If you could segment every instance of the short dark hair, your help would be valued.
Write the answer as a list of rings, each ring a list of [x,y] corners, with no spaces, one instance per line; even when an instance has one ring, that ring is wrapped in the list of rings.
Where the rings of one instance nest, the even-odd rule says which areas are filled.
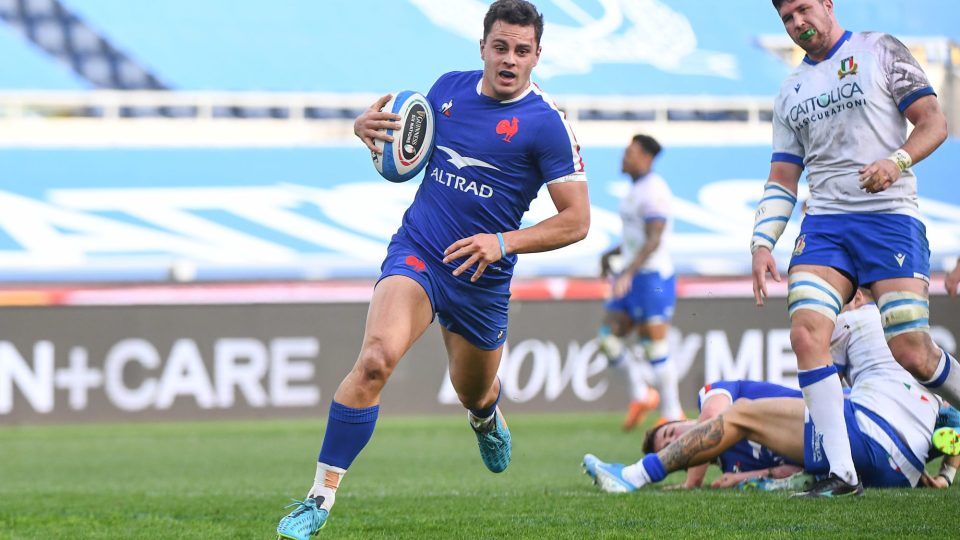
[[[793,1],[791,0],[772,0],[773,7],[778,11],[778,14],[782,5],[786,2]],[[824,0],[819,0],[822,5],[823,1]]]
[[[483,38],[486,39],[494,23],[499,20],[509,24],[523,26],[533,26],[535,31],[535,39],[538,47],[542,36],[544,25],[543,16],[532,3],[525,0],[496,0],[489,8],[484,18],[484,25]]]
[[[649,429],[645,434],[641,449],[644,454],[654,453],[654,439],[659,430],[669,425],[683,421],[681,420],[676,420],[672,421],[669,421]]]
[[[641,134],[633,136],[633,143],[637,144],[647,153],[654,157],[658,155],[662,149],[661,145],[652,136]]]

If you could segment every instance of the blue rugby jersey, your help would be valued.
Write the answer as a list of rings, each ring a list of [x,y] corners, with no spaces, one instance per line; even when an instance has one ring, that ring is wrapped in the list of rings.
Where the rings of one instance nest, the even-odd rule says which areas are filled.
[[[482,71],[448,72],[436,81],[427,96],[434,109],[436,121],[435,146],[414,201],[404,215],[401,228],[415,244],[422,248],[425,259],[434,266],[442,266],[443,252],[452,242],[480,233],[506,232],[519,229],[522,217],[544,183],[587,180],[578,145],[568,123],[549,97],[533,84],[519,97],[506,101],[499,101],[480,93]],[[517,257],[512,254],[488,267],[476,284],[480,287],[504,289],[508,287]],[[468,282],[476,268],[459,275],[460,280]],[[445,266],[451,273],[464,259],[459,259]]]
[[[793,462],[755,442],[745,439],[740,441],[716,457],[722,472],[745,472],[765,469],[785,464],[793,464]],[[739,398],[754,399],[781,397],[803,398],[801,391],[772,383],[744,380],[742,381],[720,381],[706,385],[700,390],[698,398],[698,408],[702,409],[703,403],[711,396],[715,394],[726,394],[733,402]]]

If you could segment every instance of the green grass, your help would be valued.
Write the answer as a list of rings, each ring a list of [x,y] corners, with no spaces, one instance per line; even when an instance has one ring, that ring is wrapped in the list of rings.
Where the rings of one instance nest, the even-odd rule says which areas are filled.
[[[619,433],[619,414],[509,415],[515,454],[509,470],[497,476],[486,471],[480,460],[474,438],[461,414],[428,418],[383,418],[372,440],[346,476],[323,537],[354,538],[645,538],[649,537],[726,538],[808,537],[957,538],[960,506],[957,490],[870,490],[863,499],[835,501],[791,500],[786,495],[705,490],[684,493],[651,488],[631,495],[602,495],[580,471],[579,461],[586,451],[615,462],[639,459],[640,434]],[[242,422],[10,427],[0,428],[0,539],[41,538],[271,538],[289,497],[302,497],[312,481],[322,433],[321,421],[268,421]],[[667,484],[683,480],[681,474],[668,477]]]

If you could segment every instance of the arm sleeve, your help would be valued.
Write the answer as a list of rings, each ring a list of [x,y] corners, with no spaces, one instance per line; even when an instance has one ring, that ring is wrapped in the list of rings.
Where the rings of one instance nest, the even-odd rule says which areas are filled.
[[[583,160],[580,154],[580,148],[570,126],[558,110],[553,110],[546,117],[538,132],[536,159],[545,183],[552,183],[572,181],[586,181],[586,175]]]
[[[699,390],[698,395],[698,410],[702,411],[703,407],[707,400],[716,395],[725,395],[732,404],[739,396],[739,384],[735,381],[728,381],[720,380],[706,385]]]
[[[901,112],[905,111],[916,100],[927,95],[936,95],[924,71],[905,45],[893,36],[883,34],[877,46],[879,63],[884,72],[888,90]]]
[[[774,108],[773,119],[773,154],[770,162],[781,161],[791,163],[803,167],[805,154],[802,144],[795,130],[788,123],[782,99],[778,97]]]
[[[653,220],[667,220],[672,214],[672,194],[663,179],[657,178],[657,183],[652,188],[649,193],[649,197],[645,198],[641,204],[641,215],[645,222]]]
[[[432,85],[426,96],[428,100],[435,109],[435,113],[439,113],[440,101],[439,92],[445,80],[451,76],[452,72],[450,73],[446,73],[440,76]]]

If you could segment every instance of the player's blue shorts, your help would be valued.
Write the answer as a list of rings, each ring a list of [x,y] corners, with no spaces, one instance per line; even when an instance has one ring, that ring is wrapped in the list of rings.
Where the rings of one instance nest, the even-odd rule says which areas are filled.
[[[382,264],[379,280],[392,275],[401,275],[409,277],[421,285],[429,298],[434,313],[439,316],[439,323],[448,330],[462,336],[481,350],[496,350],[506,341],[510,292],[508,282],[500,289],[483,288],[453,276],[450,269],[437,260],[426,257],[401,229],[391,240],[386,258]]]
[[[866,410],[845,398],[844,403],[844,415],[855,468],[864,486],[884,488],[911,487],[909,479],[893,465],[883,447],[876,441],[862,432],[856,419],[855,413],[858,408],[862,411]],[[825,475],[829,473],[830,465],[822,446],[822,434],[818,432],[809,416],[804,426],[804,470],[816,475]],[[905,455],[911,455],[894,430],[879,416],[868,411],[871,418],[887,432]]]
[[[833,267],[848,275],[854,282],[855,287],[869,285],[879,280],[898,278],[919,278],[929,281],[929,264],[930,254],[924,223],[912,217],[896,214],[831,214],[827,215],[807,215],[802,221],[800,234],[796,239],[790,267],[803,264]]]
[[[625,297],[608,300],[605,310],[625,312],[634,323],[653,323],[670,322],[673,316],[676,300],[676,280],[674,275],[664,279],[657,271],[650,272],[640,272],[634,275],[631,289]]]

